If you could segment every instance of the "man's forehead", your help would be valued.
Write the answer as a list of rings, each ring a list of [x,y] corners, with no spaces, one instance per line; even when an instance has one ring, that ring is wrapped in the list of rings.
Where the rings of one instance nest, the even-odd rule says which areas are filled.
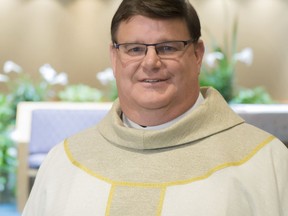
[[[158,18],[139,15],[136,15],[132,16],[128,19],[124,20],[119,24],[116,35],[119,36],[119,32],[122,36],[122,34],[131,34],[132,32],[136,34],[142,32],[149,31],[153,31],[153,30],[161,32],[163,29],[163,31],[167,31],[167,29],[170,29],[170,33],[174,32],[180,29],[181,27],[182,32],[189,33],[188,27],[185,20],[180,18]]]

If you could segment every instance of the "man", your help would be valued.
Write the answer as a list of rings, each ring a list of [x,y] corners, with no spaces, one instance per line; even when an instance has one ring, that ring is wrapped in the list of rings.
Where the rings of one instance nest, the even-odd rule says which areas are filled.
[[[25,216],[77,216],[81,215],[138,216],[145,215],[186,216],[190,215],[205,216],[244,216],[279,216],[288,215],[288,150],[279,140],[269,134],[246,123],[230,109],[218,92],[211,88],[199,88],[198,77],[204,52],[204,45],[200,38],[200,24],[196,12],[189,2],[184,0],[123,0],[114,17],[111,26],[112,42],[110,50],[112,63],[119,93],[119,97],[106,117],[96,126],[69,138],[52,150],[40,169],[33,189],[24,211]]]

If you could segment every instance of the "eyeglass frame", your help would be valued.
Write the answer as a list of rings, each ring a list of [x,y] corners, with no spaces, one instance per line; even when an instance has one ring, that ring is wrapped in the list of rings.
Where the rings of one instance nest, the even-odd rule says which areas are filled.
[[[161,58],[161,55],[159,56],[157,48],[157,46],[162,44],[174,42],[181,42],[185,45],[184,46],[183,50],[178,50],[180,51],[184,51],[188,44],[189,45],[190,43],[194,43],[198,41],[197,39],[193,38],[192,39],[186,40],[179,40],[169,41],[165,41],[158,43],[149,44],[143,43],[122,43],[118,44],[118,43],[114,41],[113,43],[113,47],[118,50],[120,51],[119,47],[123,45],[135,44],[136,45],[144,45],[146,46],[145,51],[143,57],[142,55],[138,56],[131,56],[132,58],[135,57],[140,57],[144,58],[147,54],[149,45],[150,46],[154,46],[156,53],[159,58]]]

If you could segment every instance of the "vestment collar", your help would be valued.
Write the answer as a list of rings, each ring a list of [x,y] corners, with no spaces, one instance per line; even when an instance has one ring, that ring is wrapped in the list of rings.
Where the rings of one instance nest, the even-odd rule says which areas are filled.
[[[123,123],[121,116],[122,111],[118,100],[116,100],[108,115],[98,124],[98,128],[101,135],[111,143],[125,148],[140,149],[144,150],[153,149],[157,149],[177,146],[190,143],[204,138],[228,129],[244,122],[244,120],[235,113],[228,105],[221,95],[213,88],[201,88],[201,93],[204,97],[204,101],[186,116],[170,126],[166,128],[157,130],[142,130],[131,128],[127,128]]]

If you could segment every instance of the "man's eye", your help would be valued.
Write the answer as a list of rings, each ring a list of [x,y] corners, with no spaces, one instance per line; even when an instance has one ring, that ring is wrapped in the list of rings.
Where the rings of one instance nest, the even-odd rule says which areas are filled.
[[[178,51],[177,47],[171,46],[159,46],[161,47],[157,47],[157,51],[160,53],[169,53]]]
[[[129,46],[131,47],[126,47],[126,50],[127,54],[132,55],[137,55],[145,53],[145,47],[137,46],[131,46],[133,47]]]

